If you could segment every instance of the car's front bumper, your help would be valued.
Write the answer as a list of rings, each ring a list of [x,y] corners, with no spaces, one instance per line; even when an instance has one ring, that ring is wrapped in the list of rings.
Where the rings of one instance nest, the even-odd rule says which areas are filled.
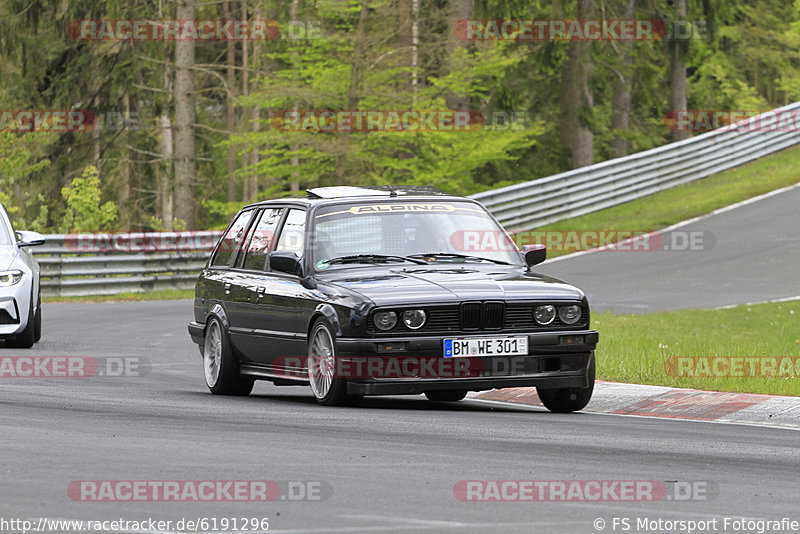
[[[542,389],[581,388],[590,386],[589,368],[600,335],[594,329],[581,331],[495,335],[499,337],[527,335],[528,339],[528,354],[524,356],[507,356],[448,358],[443,357],[443,337],[428,337],[376,339],[336,339],[336,358],[349,362],[355,362],[363,358],[411,358],[451,362],[458,361],[467,371],[463,373],[453,373],[449,376],[357,377],[348,379],[348,393],[369,395],[394,394],[415,394],[436,390],[463,390],[476,391],[500,388],[535,386]],[[459,339],[488,337],[484,334],[471,336],[457,335]]]
[[[28,315],[31,304],[31,277],[26,275],[20,282],[11,286],[0,287],[0,336],[6,336],[15,335],[24,330],[28,323]]]

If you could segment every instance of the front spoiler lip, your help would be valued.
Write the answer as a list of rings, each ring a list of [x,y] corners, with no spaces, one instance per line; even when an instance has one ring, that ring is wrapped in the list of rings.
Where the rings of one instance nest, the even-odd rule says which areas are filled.
[[[477,391],[515,387],[568,388],[584,388],[589,386],[586,369],[577,372],[567,373],[553,373],[533,375],[477,378],[422,379],[416,378],[383,380],[375,379],[369,381],[347,381],[347,393],[357,395],[388,395],[421,394],[426,391],[441,390],[460,390]]]

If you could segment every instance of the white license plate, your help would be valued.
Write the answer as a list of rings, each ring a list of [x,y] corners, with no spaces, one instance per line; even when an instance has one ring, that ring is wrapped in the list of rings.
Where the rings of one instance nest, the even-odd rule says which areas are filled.
[[[521,337],[483,338],[457,339],[444,339],[444,357],[469,357],[492,356],[523,356],[528,354],[528,339],[525,335]]]

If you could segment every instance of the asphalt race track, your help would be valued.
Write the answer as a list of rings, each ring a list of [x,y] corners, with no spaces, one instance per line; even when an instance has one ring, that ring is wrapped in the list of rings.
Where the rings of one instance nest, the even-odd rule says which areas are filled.
[[[190,301],[45,305],[43,341],[30,350],[0,349],[0,356],[70,356],[139,358],[142,376],[75,378],[0,378],[0,461],[4,482],[0,487],[1,518],[142,519],[178,520],[182,518],[268,517],[270,532],[541,532],[570,533],[613,532],[613,518],[628,518],[635,533],[637,520],[718,520],[719,532],[724,518],[798,519],[800,450],[797,430],[591,414],[555,415],[536,408],[510,408],[473,401],[437,406],[420,396],[366,399],[360,408],[317,407],[308,388],[280,388],[259,383],[250,398],[212,397],[203,382],[200,356],[185,330],[192,311]],[[70,482],[84,480],[262,480],[311,482],[324,489],[319,500],[234,503],[82,502],[67,495]],[[653,502],[463,502],[454,497],[454,486],[462,480],[651,480],[699,488],[688,501],[668,498]]]
[[[788,298],[800,298],[800,187],[794,185],[792,189],[697,220],[666,233],[657,251],[599,251],[547,262],[534,270],[574,284],[586,291],[591,307],[599,311],[609,310],[619,313],[648,313],[652,311],[718,307]]]

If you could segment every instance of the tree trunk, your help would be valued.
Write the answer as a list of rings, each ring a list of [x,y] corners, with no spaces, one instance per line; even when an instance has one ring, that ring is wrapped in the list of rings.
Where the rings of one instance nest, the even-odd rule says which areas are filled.
[[[412,0],[411,11],[411,80],[412,102],[413,106],[416,107],[419,81],[419,74],[418,70],[419,60],[419,0]]]
[[[162,220],[163,230],[172,231],[174,214],[173,209],[173,183],[172,179],[174,166],[173,155],[173,137],[172,124],[165,102],[158,120],[159,129],[158,142],[160,157],[156,169],[156,197],[155,216]],[[171,75],[169,70],[165,65],[163,73],[163,89],[168,92],[172,92],[173,87]]]
[[[235,132],[235,113],[234,104],[236,83],[235,78],[235,41],[231,40],[227,40],[226,45],[226,125],[228,141],[229,141]],[[232,202],[236,200],[236,183],[235,179],[236,163],[236,151],[233,145],[228,147],[226,156],[227,170],[227,201]],[[224,5],[224,15],[225,19],[231,19],[230,0],[225,0]]]
[[[250,177],[250,188],[253,202],[258,200],[259,184],[259,175],[254,171],[259,160],[259,155],[257,147],[254,144],[254,148],[249,153],[249,166],[254,169],[253,173]],[[260,111],[258,105],[253,105],[250,114],[250,121],[251,131],[255,133],[259,131],[260,127],[259,121],[260,117]],[[256,44],[253,42],[253,52],[251,66],[257,74],[259,72],[258,68],[261,63],[259,56],[256,53]],[[264,15],[261,2],[256,2],[254,7],[253,18],[256,20],[264,20]],[[248,43],[244,41],[244,47]]]
[[[619,41],[617,45],[620,56],[620,63],[619,70],[615,75],[613,87],[611,125],[614,132],[614,137],[611,142],[611,153],[612,159],[629,155],[631,148],[631,140],[621,135],[616,131],[627,131],[630,127],[631,108],[632,104],[631,95],[632,44],[628,41]],[[620,19],[631,20],[634,16],[634,0],[624,0],[624,7]]]
[[[195,62],[195,41],[190,39],[176,41],[175,113],[176,117],[175,142],[175,216],[185,222],[187,229],[194,229],[194,190],[196,170],[194,126],[195,121],[194,88],[192,68]],[[196,0],[177,0],[177,20],[195,20]]]
[[[130,220],[131,210],[128,204],[130,196],[131,186],[131,169],[132,163],[129,149],[124,149],[124,153],[127,157],[121,162],[120,173],[120,183],[117,196],[119,211],[119,225],[122,230],[126,230],[130,229],[131,218]],[[130,144],[130,136],[126,124],[131,114],[131,104],[129,95],[125,91],[122,95],[123,113],[123,118],[121,127],[126,128],[122,135],[126,142],[126,144]]]
[[[593,99],[589,86],[589,71],[591,67],[590,50],[593,43],[589,41],[580,41],[574,40],[569,43],[568,55],[562,75],[561,110],[561,138],[564,145],[571,151],[570,162],[571,168],[579,168],[593,163],[593,133],[588,122],[593,105]],[[591,19],[591,0],[578,0],[576,19]]]
[[[173,164],[173,143],[172,126],[169,118],[166,114],[162,114],[159,118],[159,124],[160,128],[159,137],[159,145],[161,156],[161,161],[158,167],[156,179],[156,212],[163,224],[164,230],[169,231],[173,231],[173,199],[172,186],[170,178],[170,170]]]
[[[460,20],[468,20],[472,18],[473,4],[473,0],[450,0],[450,28],[452,28],[454,22]],[[470,100],[469,95],[462,95],[449,92],[446,96],[446,104],[449,109],[460,111],[469,111],[470,107]],[[448,31],[448,53],[449,57],[453,55],[457,49],[469,47],[469,42],[458,39],[453,31]],[[453,69],[452,65],[448,68]]]
[[[368,0],[362,0],[354,45],[350,82],[347,94],[347,110],[352,111],[357,110],[360,101],[359,88],[361,78],[361,74],[364,64],[365,36],[365,31],[368,8]],[[340,180],[346,181],[345,170],[349,152],[350,138],[350,132],[344,132],[342,136],[343,146],[342,152],[337,159],[337,166],[336,173]]]
[[[673,39],[670,45],[671,62],[670,69],[670,112],[685,111],[687,107],[686,88],[687,90],[686,71],[684,60],[686,41],[679,39]],[[686,0],[674,0],[676,19],[681,21],[686,20]],[[671,141],[677,141],[688,138],[688,132],[680,131],[673,131],[671,134]]]
[[[299,174],[297,170],[293,170],[290,186],[291,192],[299,192]],[[299,0],[292,0],[289,12],[289,18],[291,22],[296,21],[298,8],[299,4]],[[299,159],[295,154],[291,159],[291,167],[299,167]],[[293,112],[297,112],[299,108],[298,102],[295,100],[293,107]],[[292,149],[296,151],[297,146],[293,144]]]

